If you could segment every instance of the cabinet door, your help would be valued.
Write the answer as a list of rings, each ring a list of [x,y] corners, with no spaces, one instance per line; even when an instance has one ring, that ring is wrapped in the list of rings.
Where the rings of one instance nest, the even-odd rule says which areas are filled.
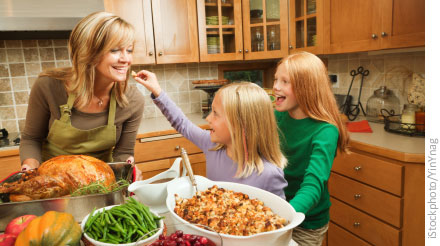
[[[380,32],[381,36],[382,48],[395,48],[402,47],[421,46],[425,45],[425,1],[405,0],[389,0],[384,2],[383,11],[384,9],[382,30]]]
[[[198,16],[199,32],[200,54],[200,62],[215,61],[243,60],[242,18],[241,11],[241,0],[198,0]]]
[[[181,0],[177,1],[173,0],[152,0],[152,8],[154,28],[154,37],[156,48],[156,60],[158,64],[175,63],[198,62],[199,58],[197,32],[197,21],[196,0]]]
[[[380,42],[379,38],[380,34],[381,18],[381,12],[382,0],[352,0],[348,1],[344,0],[324,0],[325,20],[325,39],[325,47],[326,53],[334,53],[353,52],[380,49]]]
[[[116,14],[134,26],[135,30],[135,44],[133,58],[133,64],[155,64],[154,52],[155,53],[154,47],[153,30],[151,10],[151,0],[105,0],[104,3],[106,11]]]
[[[287,0],[242,0],[243,8],[243,29],[244,39],[245,59],[248,60],[259,59],[280,58],[286,56],[288,53],[288,7]]]
[[[323,38],[324,34],[323,23],[323,0],[290,0],[289,7],[289,54],[299,50],[307,51],[316,54],[323,54]]]
[[[5,155],[0,157],[0,181],[7,177],[8,175],[21,169],[20,158],[18,154],[18,150],[17,149],[16,154],[9,155],[8,151],[4,151],[1,155]],[[9,152],[13,152],[15,151],[11,151]]]

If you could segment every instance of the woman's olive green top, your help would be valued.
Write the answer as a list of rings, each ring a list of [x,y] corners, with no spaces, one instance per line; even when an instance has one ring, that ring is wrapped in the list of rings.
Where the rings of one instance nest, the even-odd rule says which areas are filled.
[[[42,162],[42,147],[47,140],[49,131],[55,120],[59,120],[61,116],[60,106],[67,104],[68,99],[68,95],[64,87],[63,82],[49,77],[40,77],[36,81],[32,88],[29,100],[25,127],[21,134],[20,153],[21,162],[28,158],[33,158]],[[135,86],[129,86],[126,92],[126,96],[129,102],[127,106],[123,108],[116,106],[114,124],[116,127],[116,141],[112,153],[113,161],[125,161],[130,155],[134,155],[134,146],[138,128],[142,119],[144,103],[144,98]],[[73,107],[71,110],[70,121],[72,127],[86,131],[108,125],[109,121],[109,109],[98,113],[85,113],[77,110]]]

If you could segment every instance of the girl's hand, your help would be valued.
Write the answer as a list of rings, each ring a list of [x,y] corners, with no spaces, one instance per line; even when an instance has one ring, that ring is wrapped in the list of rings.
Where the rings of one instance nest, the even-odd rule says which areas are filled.
[[[150,91],[152,92],[155,97],[157,97],[159,96],[161,92],[161,88],[158,82],[155,74],[151,72],[144,70],[142,70],[137,73],[135,78],[134,78],[137,82],[141,84]]]

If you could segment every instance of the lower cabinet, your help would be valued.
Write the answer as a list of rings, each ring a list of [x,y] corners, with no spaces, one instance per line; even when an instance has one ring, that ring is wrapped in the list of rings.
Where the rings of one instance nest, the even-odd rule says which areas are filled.
[[[21,170],[21,166],[18,148],[14,150],[9,150],[1,151],[0,154],[0,181],[1,181],[12,173]]]
[[[329,182],[329,190],[331,198],[330,219],[330,224],[327,237],[327,246],[354,245],[370,245],[397,246],[424,245],[424,163],[405,162],[380,156],[362,151],[354,150],[350,155],[338,154],[334,162]]]
[[[199,148],[188,140],[179,134],[161,135],[160,136],[140,138],[136,140],[135,151],[135,159],[136,165],[142,172],[143,180],[151,177],[170,168],[176,158],[181,157],[181,148],[185,148],[195,175],[206,176],[206,161],[205,156]]]

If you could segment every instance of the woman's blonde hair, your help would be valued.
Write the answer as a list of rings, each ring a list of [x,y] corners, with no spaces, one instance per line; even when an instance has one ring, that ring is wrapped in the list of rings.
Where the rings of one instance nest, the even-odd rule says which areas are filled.
[[[80,108],[87,105],[92,99],[93,95],[95,76],[95,68],[105,54],[115,47],[126,47],[134,44],[134,30],[133,26],[121,18],[113,14],[105,12],[96,12],[87,16],[80,21],[71,32],[68,45],[70,55],[72,63],[72,67],[56,68],[42,72],[39,76],[47,76],[62,80],[65,84],[68,93],[72,93],[77,95],[75,106]],[[123,107],[127,105],[128,101],[125,95],[129,77],[128,75],[126,81],[116,83],[116,99],[119,106]]]
[[[280,149],[279,137],[272,103],[267,93],[257,85],[249,82],[242,82],[238,83],[231,83],[221,88],[216,94],[221,97],[221,102],[225,112],[232,143],[232,158],[238,165],[236,177],[247,177],[252,174],[255,170],[260,174],[264,169],[263,158],[281,168],[285,168],[287,161]],[[213,149],[218,150],[225,146],[220,144]]]
[[[289,75],[289,79],[292,86],[293,92],[300,108],[307,116],[316,120],[326,122],[336,126],[339,132],[338,145],[339,150],[343,152],[348,152],[348,148],[349,136],[345,126],[341,119],[339,110],[333,93],[331,89],[327,69],[323,62],[316,56],[307,52],[298,52],[284,58],[279,62],[278,66],[285,65]]]

